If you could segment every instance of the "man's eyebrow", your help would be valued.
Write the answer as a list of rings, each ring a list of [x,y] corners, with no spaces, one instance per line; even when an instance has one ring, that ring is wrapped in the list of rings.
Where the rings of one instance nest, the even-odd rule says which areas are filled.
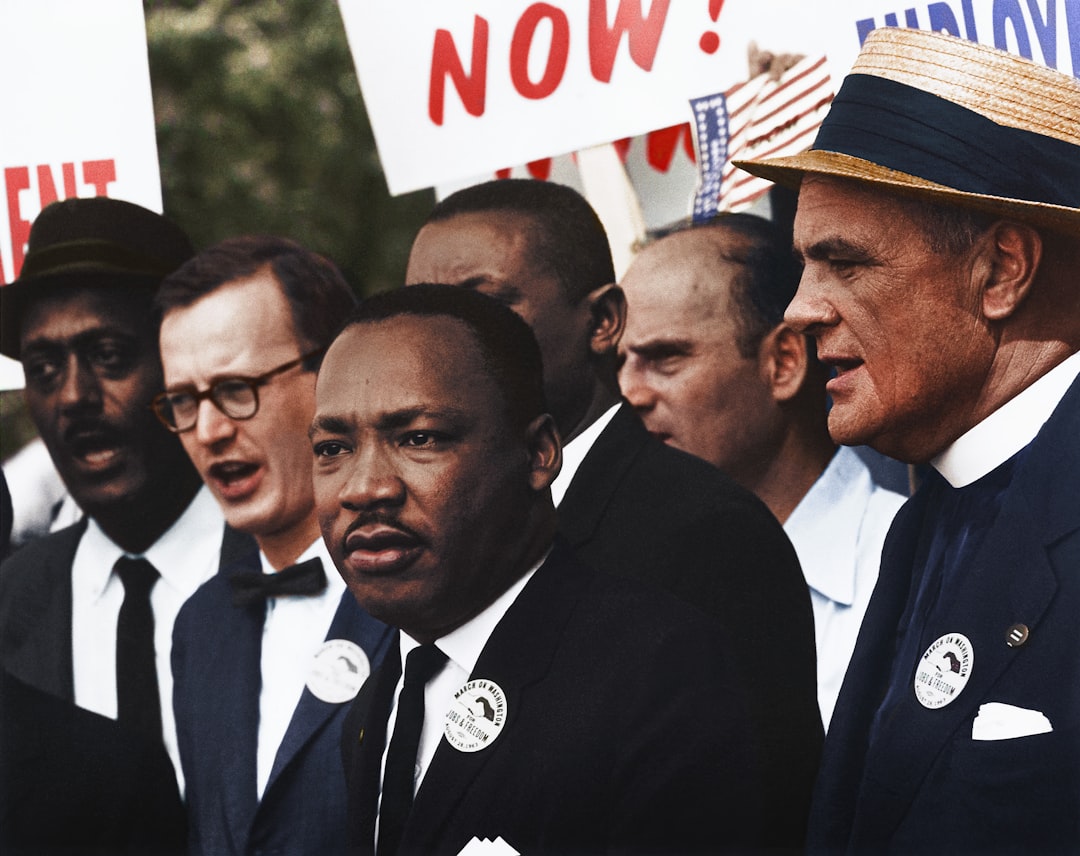
[[[331,416],[316,416],[308,430],[308,435],[309,439],[314,437],[316,433],[322,432],[332,434],[347,434],[351,425],[343,418]]]
[[[838,256],[855,261],[866,260],[871,257],[866,247],[840,237],[835,236],[812,243],[804,249],[795,248],[795,256],[800,262],[805,259],[818,260],[824,260]]]
[[[419,405],[415,407],[406,408],[381,414],[376,422],[376,427],[380,430],[393,430],[406,427],[421,418],[459,422],[466,418],[467,414],[463,410],[451,406],[443,407],[431,407]]]
[[[129,343],[137,343],[141,340],[141,336],[128,330],[106,325],[84,330],[67,337],[33,336],[20,348],[24,352],[30,349],[49,349],[78,347],[84,347],[109,338],[122,340]]]
[[[674,338],[657,338],[640,343],[627,345],[626,350],[647,358],[653,358],[688,353],[693,347],[689,340]]]

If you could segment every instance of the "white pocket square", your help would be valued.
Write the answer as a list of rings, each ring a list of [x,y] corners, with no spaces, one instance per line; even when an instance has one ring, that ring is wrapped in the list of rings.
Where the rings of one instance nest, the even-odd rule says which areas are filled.
[[[520,856],[519,852],[506,842],[501,836],[494,839],[481,839],[474,836],[459,853],[458,856]]]
[[[1050,722],[1044,714],[1035,710],[1026,709],[1003,703],[991,702],[980,705],[978,714],[973,722],[972,739],[985,741],[1004,740],[1051,732],[1053,730]]]

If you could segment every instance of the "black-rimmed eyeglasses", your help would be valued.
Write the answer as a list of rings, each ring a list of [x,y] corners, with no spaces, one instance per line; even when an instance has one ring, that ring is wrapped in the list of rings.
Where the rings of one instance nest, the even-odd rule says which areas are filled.
[[[292,369],[322,354],[327,349],[319,348],[255,377],[228,377],[217,379],[207,390],[199,391],[192,387],[163,392],[153,399],[151,406],[158,419],[173,433],[182,433],[190,430],[196,425],[200,403],[208,398],[220,412],[232,419],[245,420],[255,416],[259,408],[258,388],[269,383],[271,379]]]

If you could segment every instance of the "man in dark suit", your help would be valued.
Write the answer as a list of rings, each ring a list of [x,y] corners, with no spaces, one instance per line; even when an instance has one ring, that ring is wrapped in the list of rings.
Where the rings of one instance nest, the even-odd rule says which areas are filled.
[[[37,689],[0,670],[0,851],[7,856],[35,856],[58,853],[130,854],[134,856],[179,856],[186,851],[186,821],[170,759],[161,743],[131,732],[117,722]]]
[[[201,588],[179,613],[174,634],[175,710],[190,822],[191,850],[209,854],[274,852],[324,855],[342,851],[345,837],[344,783],[337,749],[346,706],[390,645],[392,631],[363,611],[334,572],[319,533],[311,485],[311,454],[307,434],[314,407],[315,373],[326,346],[355,301],[339,271],[327,260],[286,239],[264,236],[233,237],[201,253],[164,280],[157,299],[163,311],[160,339],[166,390],[154,400],[157,414],[180,439],[233,527],[254,537],[258,547]]]
[[[358,853],[458,853],[468,845],[480,852],[498,842],[521,853],[700,852],[751,847],[762,842],[755,742],[719,633],[705,614],[655,588],[583,566],[557,534],[550,489],[561,462],[560,440],[544,401],[539,352],[528,327],[515,314],[484,296],[448,286],[419,285],[366,300],[331,347],[319,375],[311,437],[320,525],[334,561],[353,594],[371,613],[402,629],[399,648],[364,686],[347,719],[342,747],[349,786],[351,843]]]
[[[833,717],[811,818],[810,849],[815,852],[1061,853],[1080,847],[1080,490],[1080,382],[1080,295],[1075,284],[1080,252],[1080,83],[1068,76],[993,49],[944,35],[883,28],[869,35],[809,153],[745,166],[765,177],[801,186],[794,234],[806,270],[785,318],[791,325],[816,337],[820,359],[835,367],[829,428],[839,443],[868,444],[895,458],[933,467],[921,488],[897,516],[884,547],[881,572]]]
[[[615,278],[610,250],[602,224],[586,201],[569,187],[541,181],[502,180],[467,188],[440,201],[415,239],[406,274],[407,283],[443,282],[480,291],[510,306],[530,324],[540,344],[544,365],[545,391],[565,446],[563,471],[552,487],[562,534],[588,564],[655,585],[711,613],[726,636],[764,748],[775,847],[800,847],[823,735],[817,704],[813,621],[808,593],[793,548],[774,517],[760,500],[709,465],[650,436],[631,407],[619,397],[616,350],[625,322],[625,300]]]
[[[78,524],[28,544],[11,555],[0,568],[0,659],[5,670],[27,685],[120,722],[121,727],[163,743],[179,768],[172,712],[170,651],[173,622],[182,602],[218,569],[226,533],[223,518],[177,440],[155,420],[149,406],[162,381],[152,297],[162,278],[193,254],[189,240],[173,222],[140,206],[108,198],[68,199],[47,207],[34,221],[19,279],[0,290],[0,351],[23,362],[27,409],[71,495],[87,516]]]

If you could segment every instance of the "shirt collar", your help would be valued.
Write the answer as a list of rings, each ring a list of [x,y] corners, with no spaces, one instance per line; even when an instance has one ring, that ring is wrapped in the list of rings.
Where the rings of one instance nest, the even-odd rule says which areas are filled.
[[[551,486],[553,504],[557,507],[565,495],[576,472],[594,444],[623,403],[619,402],[607,410],[582,432],[562,447],[562,466],[558,475]]]
[[[931,465],[955,488],[964,487],[978,480],[1002,464],[1031,442],[1048,419],[1080,372],[1080,351],[1067,358],[969,430],[931,461]]]
[[[162,581],[187,598],[206,580],[200,573],[192,573],[193,569],[205,568],[219,556],[224,528],[224,519],[219,507],[207,488],[203,486],[172,526],[140,556],[151,563],[158,572]],[[100,597],[109,581],[113,566],[122,555],[137,556],[126,552],[108,537],[94,519],[90,518],[80,546],[80,552],[86,550],[93,557],[92,568],[88,573],[87,582],[94,598]]]
[[[482,651],[495,628],[550,552],[550,548],[534,565],[490,605],[472,619],[436,641],[435,645],[467,674],[471,675]],[[401,662],[405,664],[408,653],[419,646],[418,642],[403,632],[399,634]]]
[[[853,526],[851,521],[862,519],[873,485],[869,471],[852,448],[840,447],[827,467],[793,511],[783,527],[795,547],[807,584],[829,600],[844,605],[854,603],[857,566],[857,546],[858,526]]]

